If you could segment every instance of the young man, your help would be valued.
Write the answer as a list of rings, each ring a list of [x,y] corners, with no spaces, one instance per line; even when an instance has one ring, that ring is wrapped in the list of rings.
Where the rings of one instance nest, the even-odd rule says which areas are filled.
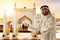
[[[41,34],[41,40],[56,40],[56,36],[54,35],[56,35],[56,31],[55,26],[56,28],[55,23],[55,19],[52,15],[50,11],[48,6],[47,5],[43,5],[43,7],[42,5],[40,9],[41,9],[40,22],[40,26],[39,27]]]

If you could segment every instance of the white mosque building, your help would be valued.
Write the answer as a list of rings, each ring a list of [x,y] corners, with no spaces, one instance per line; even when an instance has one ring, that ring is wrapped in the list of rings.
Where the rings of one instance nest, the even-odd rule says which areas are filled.
[[[31,29],[31,28],[38,27],[39,23],[38,25],[39,21],[39,16],[37,16],[36,11],[35,5],[34,3],[33,8],[29,8],[23,7],[25,8],[16,8],[16,4],[15,3],[14,10],[14,15],[12,17],[8,18],[6,15],[6,12],[4,15],[4,19],[1,19],[0,25],[0,27],[1,25],[0,30],[3,30],[3,36],[8,35],[11,33],[10,31],[12,31],[13,36],[17,35],[15,36],[17,36],[19,32],[22,33],[20,32],[25,32],[33,34],[34,31],[36,31]]]

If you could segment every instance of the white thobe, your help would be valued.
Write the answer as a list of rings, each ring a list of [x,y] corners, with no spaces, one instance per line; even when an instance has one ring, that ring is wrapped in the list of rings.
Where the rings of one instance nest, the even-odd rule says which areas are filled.
[[[49,15],[45,15],[47,16],[41,15],[40,18],[40,24],[39,28],[41,33],[41,40],[56,40],[56,35],[55,37],[56,33],[55,24],[55,19],[51,14]]]

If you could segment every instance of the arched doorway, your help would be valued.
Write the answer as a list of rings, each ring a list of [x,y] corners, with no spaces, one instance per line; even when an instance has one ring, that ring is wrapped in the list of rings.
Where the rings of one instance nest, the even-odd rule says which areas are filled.
[[[32,25],[32,20],[26,16],[21,17],[18,21],[19,26],[20,24],[20,31],[28,31],[28,27]]]

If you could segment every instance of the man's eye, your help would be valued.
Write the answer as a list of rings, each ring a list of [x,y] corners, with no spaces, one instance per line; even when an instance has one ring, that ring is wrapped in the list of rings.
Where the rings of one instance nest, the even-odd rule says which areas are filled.
[[[41,9],[44,10],[46,9]]]

